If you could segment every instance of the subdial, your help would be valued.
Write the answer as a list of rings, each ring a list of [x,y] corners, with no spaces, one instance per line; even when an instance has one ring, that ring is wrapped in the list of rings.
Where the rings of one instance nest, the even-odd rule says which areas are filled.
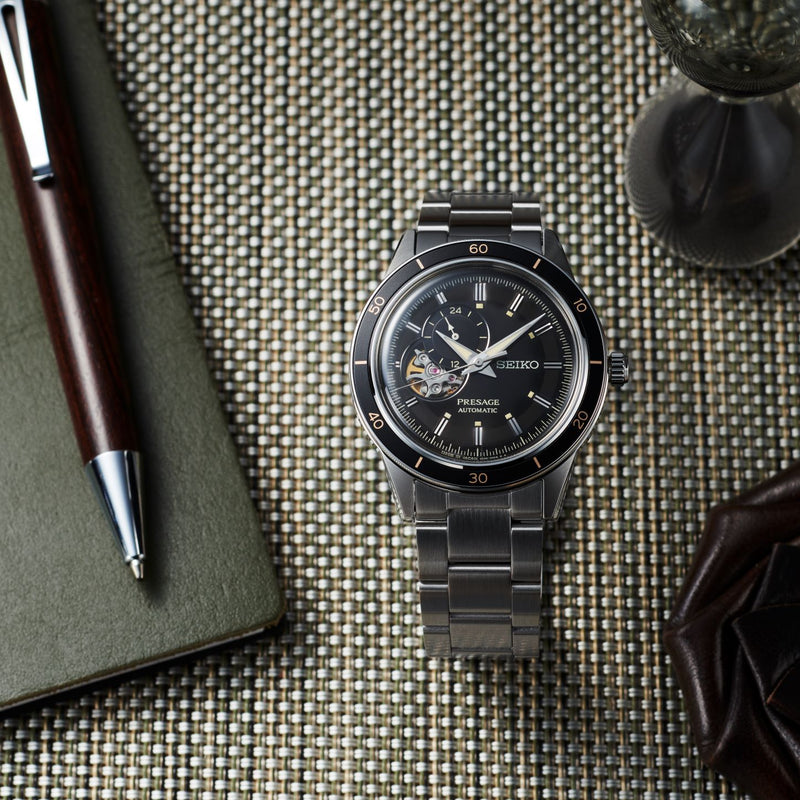
[[[464,346],[475,352],[482,352],[489,344],[489,334],[487,326],[481,314],[467,305],[443,306],[428,317],[422,329],[422,337],[426,351],[434,362],[445,369],[452,369],[465,363],[447,342],[448,340]]]
[[[451,396],[460,390],[466,382],[467,378],[453,372],[447,371],[432,361],[420,342],[417,346],[409,347],[403,357],[404,370],[406,385],[419,396],[429,400],[441,399]]]

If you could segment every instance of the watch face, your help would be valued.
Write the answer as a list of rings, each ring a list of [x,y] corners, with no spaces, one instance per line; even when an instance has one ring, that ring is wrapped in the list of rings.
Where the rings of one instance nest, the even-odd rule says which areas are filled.
[[[355,330],[350,364],[353,395],[362,422],[383,453],[403,469],[437,485],[472,491],[485,491],[518,485],[556,468],[586,439],[600,411],[607,387],[605,338],[590,302],[567,271],[530,250],[508,243],[464,240],[432,248],[393,270],[371,296]]]
[[[465,463],[494,464],[543,447],[561,429],[580,394],[586,350],[565,304],[536,275],[507,263],[475,260],[446,263],[416,278],[385,312],[372,356],[378,381],[379,401],[398,433],[428,456]]]

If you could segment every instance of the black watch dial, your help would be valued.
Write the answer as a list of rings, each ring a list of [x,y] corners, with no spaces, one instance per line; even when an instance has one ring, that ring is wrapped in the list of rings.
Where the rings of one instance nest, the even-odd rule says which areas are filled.
[[[499,463],[542,448],[563,429],[581,393],[585,374],[585,353],[571,314],[559,297],[532,272],[504,262],[476,260],[446,264],[413,282],[385,313],[374,354],[378,379],[378,397],[394,427],[414,448],[440,458],[468,463]]]

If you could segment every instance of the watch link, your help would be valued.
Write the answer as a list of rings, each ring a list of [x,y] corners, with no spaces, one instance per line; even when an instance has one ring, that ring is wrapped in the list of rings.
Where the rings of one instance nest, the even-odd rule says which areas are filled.
[[[541,226],[540,205],[530,193],[433,193],[424,198],[417,227],[403,234],[383,279],[357,321],[350,362],[353,395],[359,418],[383,456],[395,497],[403,518],[416,524],[420,603],[426,652],[432,656],[537,656],[539,642],[544,528],[559,513],[577,449],[587,440],[602,407],[609,383],[621,386],[628,378],[627,358],[621,352],[608,352],[603,330],[591,302],[576,282],[555,233]]]

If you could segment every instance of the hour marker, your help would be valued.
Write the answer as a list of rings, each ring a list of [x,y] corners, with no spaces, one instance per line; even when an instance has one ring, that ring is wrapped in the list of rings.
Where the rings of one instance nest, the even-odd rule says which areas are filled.
[[[421,327],[411,322],[408,322],[405,327],[410,330],[416,333],[420,333],[421,331]]]
[[[359,360],[354,362],[355,365],[366,365],[368,361],[364,360]]]
[[[528,334],[529,338],[534,339],[537,333],[542,330],[546,328],[547,325],[550,325],[550,323],[544,323],[546,324],[535,330],[531,330]],[[544,318],[545,314],[541,314],[533,320],[532,320],[530,324],[531,326],[535,324],[540,320]]]
[[[423,461],[423,457],[421,455],[415,464],[415,468],[418,468],[422,462]]]
[[[541,465],[537,457],[533,457],[533,460],[537,468],[541,469]]]
[[[549,362],[545,361],[547,362],[543,362],[543,369],[560,369],[564,366],[562,362]]]
[[[433,432],[437,436],[441,436],[441,435],[449,420],[451,418],[451,414],[446,412]]]
[[[474,299],[476,304],[476,308],[483,308],[486,300],[486,282],[480,282],[474,285]]]
[[[546,408],[550,408],[552,404],[551,402],[544,398],[535,394],[533,391],[530,391],[527,396],[530,399]]]
[[[532,269],[537,269],[537,268],[541,262],[541,258],[540,258],[532,265]]]
[[[414,397],[410,397],[405,403],[406,408],[407,407],[411,407],[416,404],[417,404],[418,400],[418,399]]]
[[[506,313],[507,316],[511,317],[516,311],[519,307],[523,299],[522,294],[517,294]]]
[[[519,424],[515,418],[508,412],[505,417],[509,425],[516,436],[520,436],[522,434],[522,430]]]
[[[539,335],[552,329],[554,325],[548,321],[543,325],[533,331],[529,333],[530,338],[535,338],[535,336]]]
[[[590,360],[589,363],[591,365],[602,365],[604,361],[600,360]]]
[[[421,270],[425,268],[425,266],[420,259],[416,259],[416,262]]]
[[[476,421],[474,427],[474,444],[477,446],[483,446],[483,429],[481,421]]]
[[[443,305],[447,303],[447,299],[443,292],[439,291],[441,292],[436,293],[435,297],[437,301],[438,301],[440,305]]]

